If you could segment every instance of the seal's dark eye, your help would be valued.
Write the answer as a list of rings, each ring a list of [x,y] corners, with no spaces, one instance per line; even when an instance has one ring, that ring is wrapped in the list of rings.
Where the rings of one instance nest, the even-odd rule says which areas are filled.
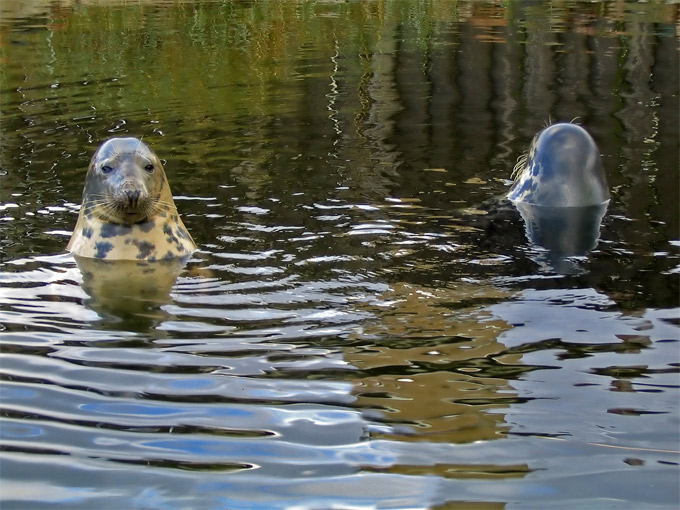
[[[102,173],[107,174],[111,173],[113,170],[113,168],[107,165],[102,165],[101,169]]]
[[[154,165],[150,164],[149,164],[144,167],[147,172],[152,173],[154,170]]]

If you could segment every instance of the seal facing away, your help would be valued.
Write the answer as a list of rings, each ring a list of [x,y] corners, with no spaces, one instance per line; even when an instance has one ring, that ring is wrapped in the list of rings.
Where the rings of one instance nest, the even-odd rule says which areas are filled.
[[[93,156],[88,169],[79,216],[67,250],[80,257],[110,260],[131,260],[144,261],[167,260],[186,258],[196,250],[196,245],[179,217],[163,167],[157,155],[141,140],[130,138],[111,138],[100,146]]]
[[[591,136],[579,125],[568,123],[560,123],[549,126],[538,134],[532,142],[528,154],[520,159],[513,173],[516,181],[507,195],[511,202],[553,207],[581,207],[605,204],[610,197],[598,148]]]
[[[548,250],[548,266],[559,273],[570,273],[575,271],[567,257],[582,256],[597,246],[601,222],[607,209],[610,196],[598,147],[589,134],[580,126],[569,123],[559,123],[547,127],[534,138],[527,154],[520,158],[513,174],[515,182],[506,196],[517,208],[524,221],[527,238],[534,244]]]

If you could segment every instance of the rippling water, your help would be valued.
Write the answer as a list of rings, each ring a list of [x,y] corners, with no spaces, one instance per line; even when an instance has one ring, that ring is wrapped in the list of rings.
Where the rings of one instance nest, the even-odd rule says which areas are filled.
[[[677,3],[485,2],[11,2],[2,2],[0,175],[1,507],[6,508],[163,509],[310,508],[676,508],[680,501],[678,247],[678,7]],[[183,220],[200,246],[167,295],[113,279],[85,282],[73,258],[64,251],[76,219],[88,160],[101,141],[119,135],[142,137],[163,159]],[[500,204],[516,160],[546,122],[578,118],[599,143],[613,196],[595,249],[580,257],[557,257],[527,240],[521,217]]]

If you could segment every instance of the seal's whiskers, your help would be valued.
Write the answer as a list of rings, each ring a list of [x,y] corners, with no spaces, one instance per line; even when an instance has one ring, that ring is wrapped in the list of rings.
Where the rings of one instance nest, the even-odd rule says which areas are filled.
[[[513,168],[510,178],[515,181],[519,178],[528,160],[529,154],[527,151],[518,157],[516,163]]]

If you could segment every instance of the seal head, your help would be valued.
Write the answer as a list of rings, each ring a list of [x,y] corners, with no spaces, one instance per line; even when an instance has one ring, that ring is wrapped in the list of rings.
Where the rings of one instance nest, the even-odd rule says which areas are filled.
[[[162,164],[157,156],[146,144],[135,138],[112,138],[103,143],[93,156],[88,169],[81,208],[77,223],[67,249],[77,256],[110,260],[165,260],[186,258],[196,250],[196,246],[178,214]]]
[[[610,197],[598,148],[591,136],[579,125],[568,123],[560,123],[549,126],[538,134],[533,140],[528,154],[520,159],[513,173],[516,181],[507,195],[511,201],[540,206],[559,207],[578,207],[598,205],[606,203]]]

